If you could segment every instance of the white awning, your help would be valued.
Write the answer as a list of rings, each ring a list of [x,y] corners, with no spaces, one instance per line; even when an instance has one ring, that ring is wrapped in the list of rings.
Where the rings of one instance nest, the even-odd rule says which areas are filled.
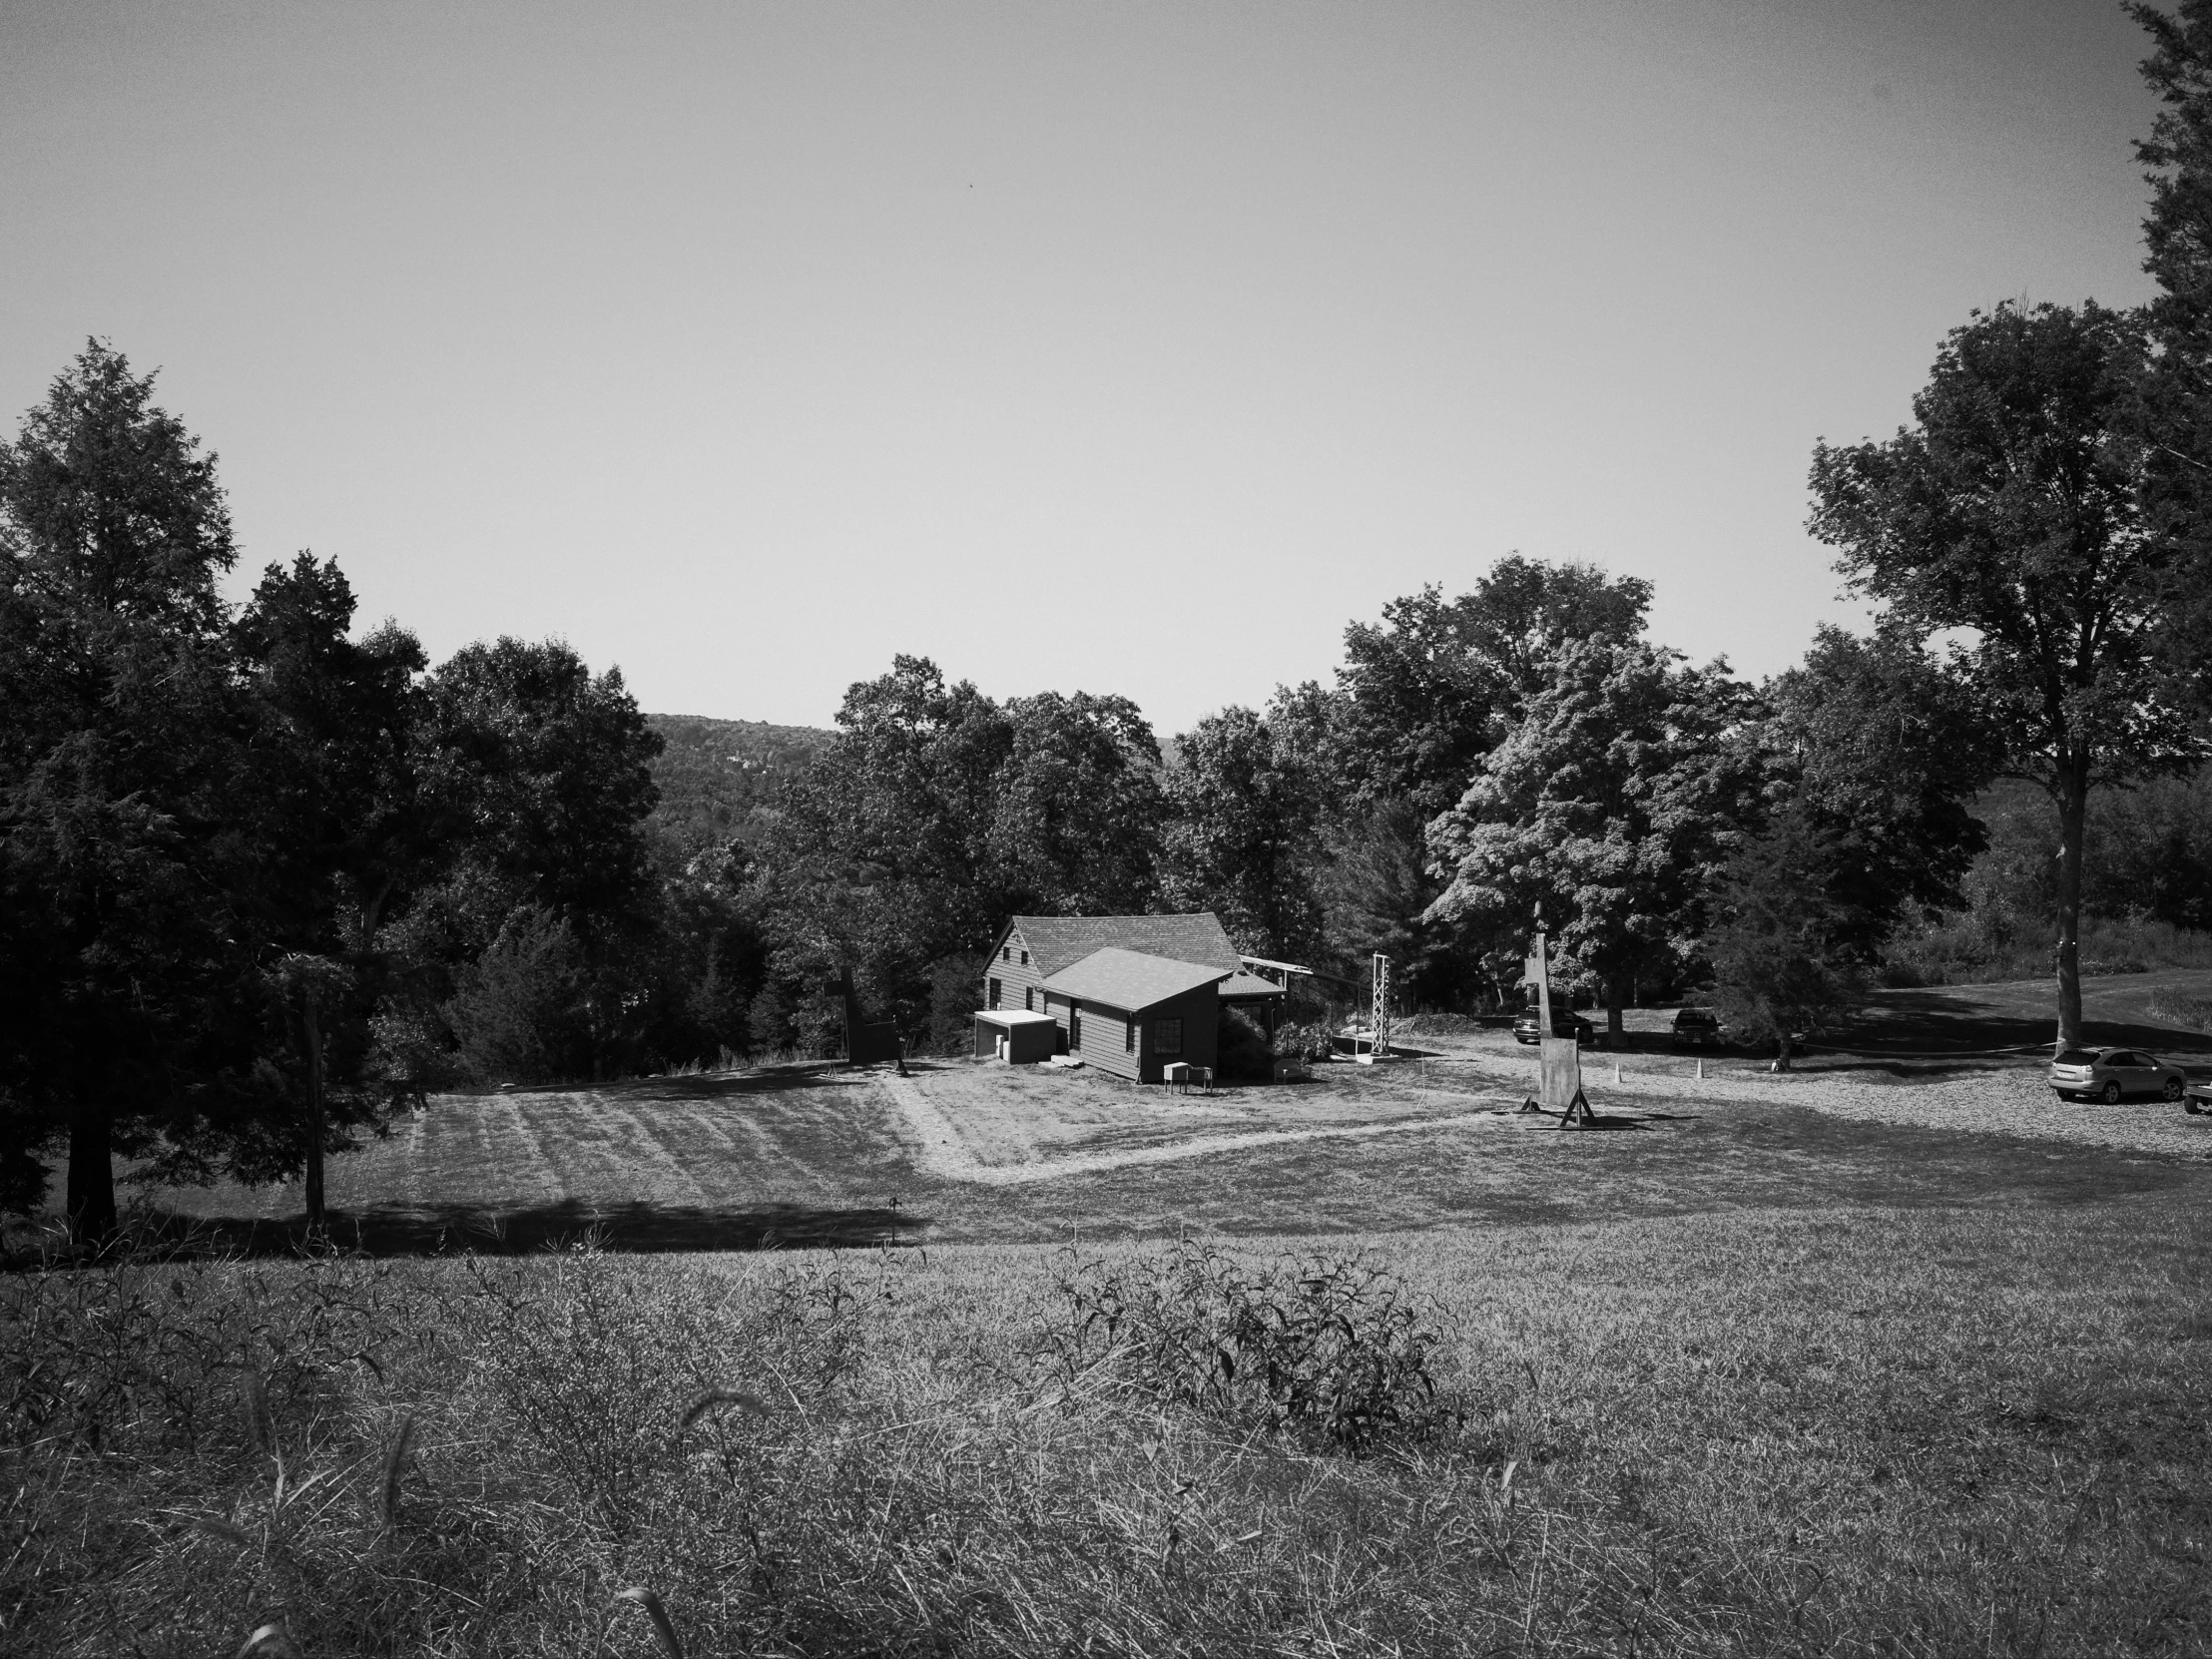
[[[979,1022],[991,1023],[1010,1028],[1017,1025],[1044,1023],[1057,1023],[1052,1015],[1035,1011],[1003,1009],[977,1010],[973,1018]]]

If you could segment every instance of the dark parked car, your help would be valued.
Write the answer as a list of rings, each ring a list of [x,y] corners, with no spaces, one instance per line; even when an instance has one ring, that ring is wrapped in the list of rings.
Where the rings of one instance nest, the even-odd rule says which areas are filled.
[[[2186,1073],[2139,1050],[2116,1048],[2076,1048],[2059,1051],[2049,1068],[2049,1084],[2063,1100],[2090,1096],[2112,1104],[2129,1095],[2161,1097],[2168,1101],[2182,1101],[2187,1084]]]
[[[1719,1047],[1725,1040],[1723,1029],[1717,1017],[1711,1009],[1700,1007],[1683,1007],[1675,1016],[1672,1027],[1672,1044],[1676,1047]]]
[[[1553,1035],[1557,1037],[1573,1037],[1579,1044],[1594,1041],[1594,1027],[1591,1022],[1568,1009],[1554,1008],[1552,1016]],[[1533,1007],[1525,1009],[1515,1020],[1513,1031],[1517,1042],[1526,1045],[1536,1044],[1541,1036],[1539,1011]]]

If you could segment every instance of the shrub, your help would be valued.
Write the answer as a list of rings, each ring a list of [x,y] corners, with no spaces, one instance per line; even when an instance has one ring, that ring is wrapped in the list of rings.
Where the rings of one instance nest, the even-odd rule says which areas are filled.
[[[1122,1265],[1071,1260],[1054,1281],[1068,1321],[1045,1335],[1046,1368],[1068,1382],[1097,1366],[1118,1368],[1137,1388],[1247,1427],[1301,1434],[1356,1453],[1393,1432],[1426,1433],[1457,1416],[1439,1397],[1430,1359],[1442,1341],[1439,1311],[1430,1300],[1409,1291],[1390,1270],[1367,1258],[1282,1258],[1254,1270],[1210,1244],[1184,1241],[1167,1253]]]
[[[1268,1037],[1258,1022],[1240,1010],[1228,1009],[1221,1013],[1218,1024],[1216,1070],[1224,1080],[1263,1080],[1272,1076],[1273,1060]]]
[[[1274,1054],[1280,1058],[1313,1061],[1326,1059],[1333,1050],[1328,1025],[1288,1022],[1278,1027],[1272,1045]]]

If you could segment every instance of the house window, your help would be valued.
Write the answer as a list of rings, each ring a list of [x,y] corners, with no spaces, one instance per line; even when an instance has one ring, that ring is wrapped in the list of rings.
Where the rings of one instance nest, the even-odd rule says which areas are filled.
[[[1079,1004],[1071,1002],[1069,1020],[1069,1047],[1071,1052],[1079,1052],[1081,1045],[1081,1021]]]
[[[1001,981],[994,977],[988,980],[988,1008],[995,1009],[999,1007],[1001,992]]]
[[[1020,953],[1020,961],[1021,965],[1028,965],[1029,961],[1029,952],[1024,948]]]
[[[1154,1025],[1153,1046],[1156,1054],[1163,1056],[1180,1055],[1182,1050],[1183,1022],[1180,1018],[1155,1020]]]
[[[1133,1016],[1129,1016],[1125,1023],[1125,1052],[1134,1053],[1136,1049],[1137,1022]]]
[[[1009,945],[1002,945],[1001,955],[1003,960],[1012,960],[1012,947]]]
[[[1033,1011],[1033,987],[1024,986],[1024,1011]]]

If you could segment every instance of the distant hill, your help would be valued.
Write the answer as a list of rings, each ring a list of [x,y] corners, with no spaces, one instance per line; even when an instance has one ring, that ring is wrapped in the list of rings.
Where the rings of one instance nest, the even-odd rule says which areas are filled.
[[[688,716],[648,714],[645,720],[667,745],[652,771],[662,797],[651,822],[653,828],[678,844],[697,847],[744,836],[746,823],[755,808],[769,805],[782,785],[804,773],[818,753],[836,735],[830,730]]]

